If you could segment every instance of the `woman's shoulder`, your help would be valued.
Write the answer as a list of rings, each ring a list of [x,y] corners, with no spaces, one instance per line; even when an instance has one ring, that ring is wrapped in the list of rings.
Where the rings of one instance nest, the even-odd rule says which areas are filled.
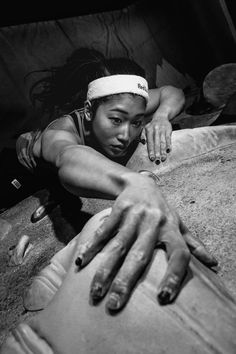
[[[80,131],[78,131],[78,126],[80,125],[78,121],[82,121],[83,111],[84,110],[75,110],[71,112],[63,115],[57,118],[52,121],[44,128],[43,132],[45,132],[48,130],[64,130],[68,131],[72,133],[79,134],[80,136]]]
[[[60,141],[63,137],[67,140],[70,139],[75,143],[80,145],[84,145],[84,141],[80,134],[76,128],[75,122],[70,113],[68,113],[61,116],[51,121],[40,133],[38,137],[35,141],[33,145],[33,152],[36,157],[41,157],[42,147],[53,141],[55,142],[58,138]]]
[[[67,130],[73,128],[74,124],[74,123],[70,115],[71,114],[65,114],[55,119],[48,124],[44,129],[44,131],[51,129],[54,130]]]

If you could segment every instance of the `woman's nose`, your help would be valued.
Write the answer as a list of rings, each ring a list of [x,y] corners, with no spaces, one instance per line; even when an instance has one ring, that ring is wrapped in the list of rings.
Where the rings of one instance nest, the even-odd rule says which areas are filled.
[[[126,143],[129,141],[130,137],[130,131],[129,126],[130,125],[126,124],[121,127],[117,137],[118,137],[118,141],[119,140]]]

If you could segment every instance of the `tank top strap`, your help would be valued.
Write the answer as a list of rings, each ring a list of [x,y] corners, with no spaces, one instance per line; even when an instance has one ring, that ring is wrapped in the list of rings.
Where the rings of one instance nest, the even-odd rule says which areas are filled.
[[[76,110],[72,112],[71,111],[70,115],[73,120],[74,123],[78,133],[81,139],[83,145],[84,144],[85,146],[85,133],[83,123],[83,119],[82,114],[83,116],[83,111],[81,110]]]
[[[73,120],[77,130],[80,135],[81,131],[80,133],[80,127],[78,119],[78,117],[75,111],[74,110],[71,114],[70,112],[70,116],[71,116]]]

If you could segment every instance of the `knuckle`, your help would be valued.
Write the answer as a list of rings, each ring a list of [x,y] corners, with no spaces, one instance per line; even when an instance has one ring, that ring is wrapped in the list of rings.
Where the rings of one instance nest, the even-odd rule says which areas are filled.
[[[143,250],[133,250],[130,255],[132,259],[134,259],[136,263],[138,263],[140,265],[145,266],[148,262],[148,257],[145,251]]]
[[[134,220],[134,221],[138,219],[136,218],[143,216],[145,213],[146,209],[144,204],[140,203],[129,203],[129,208],[126,209],[129,209],[129,213],[130,219]]]
[[[119,253],[121,256],[125,254],[126,252],[126,248],[124,244],[119,238],[115,238],[112,243],[112,247],[114,251]]]
[[[165,140],[161,140],[160,142],[160,146],[163,150],[165,148],[166,144]]]
[[[132,214],[135,216],[139,216],[140,214],[140,216],[144,214],[146,209],[144,204],[138,203],[132,208]]]
[[[158,209],[151,208],[153,209],[149,209],[148,214],[149,212],[150,217],[153,219],[160,220],[161,218],[161,211]]]
[[[99,226],[96,230],[95,235],[96,233],[96,237],[101,237],[104,231],[104,225]]]
[[[164,213],[160,209],[154,208],[150,209],[149,209],[148,213],[152,220],[156,220],[159,223],[164,223],[166,221],[166,217]]]
[[[131,201],[126,199],[121,199],[123,200],[120,200],[116,207],[117,207],[117,208],[120,212],[121,214],[124,211],[126,211],[132,207],[132,203]]]
[[[167,278],[167,282],[168,286],[173,287],[175,287],[179,285],[181,281],[181,277],[178,275],[174,273],[173,273]]]
[[[98,282],[103,283],[108,277],[110,272],[109,272],[107,268],[103,267],[102,267],[98,269],[95,274],[94,278],[94,282],[96,281],[100,281]]]
[[[80,245],[79,246],[77,250],[78,253],[81,254],[86,254],[89,250],[91,248],[92,244],[90,241],[86,241],[86,242]]]
[[[128,282],[123,279],[119,277],[118,277],[112,282],[111,292],[118,293],[120,295],[124,295],[128,294]]]

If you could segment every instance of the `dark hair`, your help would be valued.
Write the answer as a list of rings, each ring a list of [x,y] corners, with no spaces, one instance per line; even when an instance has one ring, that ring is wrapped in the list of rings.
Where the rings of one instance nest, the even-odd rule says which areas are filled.
[[[84,48],[79,48],[73,52],[64,65],[59,67],[55,67],[47,70],[42,70],[42,72],[47,72],[49,75],[39,80],[32,85],[29,93],[32,104],[35,105],[37,101],[41,102],[43,111],[47,112],[51,116],[60,112],[67,112],[83,107],[84,103],[86,99],[87,89],[89,82],[101,77],[117,74],[133,74],[145,77],[145,73],[144,69],[131,59],[122,57],[112,58],[105,58],[103,54],[94,49]]]

